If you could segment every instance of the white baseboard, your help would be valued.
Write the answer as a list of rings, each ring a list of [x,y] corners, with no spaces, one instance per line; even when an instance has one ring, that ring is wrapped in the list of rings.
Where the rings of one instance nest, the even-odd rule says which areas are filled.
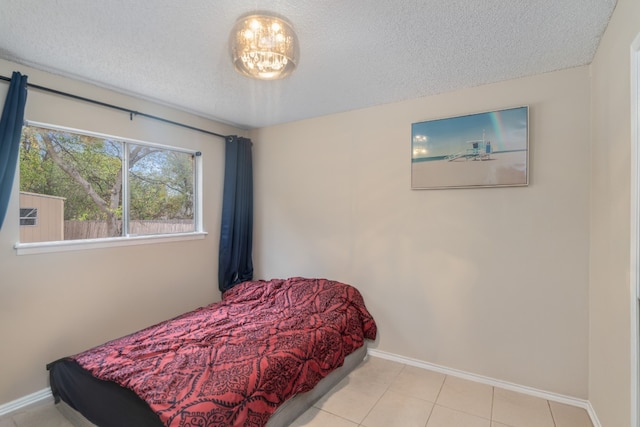
[[[591,402],[587,401],[588,407],[586,409],[594,426],[595,427],[602,427],[602,425],[599,420],[595,411],[595,410],[591,404]]]
[[[48,401],[53,402],[53,396],[50,389],[47,388],[20,398],[5,404],[0,405],[0,416],[8,415],[12,413],[17,412],[31,405],[45,403]]]
[[[537,389],[487,377],[418,360],[382,351],[376,349],[368,348],[369,355],[425,369],[460,378],[493,386],[537,397],[539,398],[582,408],[586,410],[590,417],[594,427],[602,427],[590,402],[586,400]]]

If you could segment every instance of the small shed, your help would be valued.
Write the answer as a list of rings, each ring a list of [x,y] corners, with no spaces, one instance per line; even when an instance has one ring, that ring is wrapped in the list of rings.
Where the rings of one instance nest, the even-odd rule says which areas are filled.
[[[20,192],[19,204],[20,206],[20,242],[24,243],[37,242],[57,241],[64,240],[64,204],[65,198],[61,197],[39,194],[24,192]]]

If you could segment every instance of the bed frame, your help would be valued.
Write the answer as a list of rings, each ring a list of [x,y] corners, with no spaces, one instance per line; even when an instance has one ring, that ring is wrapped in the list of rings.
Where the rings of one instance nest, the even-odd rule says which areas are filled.
[[[359,365],[367,357],[367,344],[365,340],[365,344],[346,357],[342,366],[336,369],[323,379],[310,391],[296,395],[283,403],[270,418],[265,427],[284,427],[288,426]],[[97,427],[93,423],[62,399],[54,406],[76,427]],[[100,406],[100,401],[94,410],[103,413],[103,417],[108,417],[109,413],[117,409],[112,407]],[[137,421],[129,426],[132,427],[148,427]],[[119,423],[118,426],[125,427],[125,425]],[[157,423],[152,423],[154,427],[158,425]]]

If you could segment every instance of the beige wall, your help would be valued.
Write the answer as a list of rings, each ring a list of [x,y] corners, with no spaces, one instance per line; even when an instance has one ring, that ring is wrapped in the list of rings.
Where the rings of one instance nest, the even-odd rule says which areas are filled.
[[[590,294],[589,398],[603,426],[629,426],[631,410],[631,332],[630,247],[630,116],[630,45],[640,30],[640,2],[633,0],[619,0],[614,13],[592,64],[592,136],[591,219]]]
[[[2,350],[0,354],[0,405],[47,387],[46,363],[141,328],[219,299],[217,288],[217,258],[224,159],[224,142],[219,138],[138,117],[130,122],[128,114],[29,89],[25,119],[199,150],[203,153],[204,177],[204,226],[209,235],[203,240],[33,255],[17,256],[13,246],[19,238],[18,179],[15,184],[7,215],[0,234],[0,336]],[[227,126],[82,83],[0,60],[0,74],[10,77],[13,70],[29,75],[29,82],[92,98],[225,134],[241,132]],[[0,84],[0,98],[4,101],[8,85]]]
[[[558,393],[587,399],[588,343],[589,177],[589,68],[582,67],[383,106],[322,117],[254,131],[256,213],[254,258],[257,274],[263,278],[297,275],[329,277],[357,285],[379,325],[378,350]],[[529,187],[411,191],[410,186],[410,128],[412,122],[523,105],[530,106],[530,183]]]

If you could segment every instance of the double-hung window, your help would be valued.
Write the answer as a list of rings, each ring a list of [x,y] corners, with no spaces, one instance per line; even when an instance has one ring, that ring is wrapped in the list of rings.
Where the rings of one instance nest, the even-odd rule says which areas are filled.
[[[28,122],[23,128],[20,150],[20,193],[30,195],[29,206],[21,206],[21,227],[39,225],[49,228],[59,228],[64,242],[100,242],[134,240],[143,237],[161,237],[182,236],[201,232],[199,178],[200,152],[89,132]],[[38,195],[43,201],[54,196],[63,202],[63,214],[61,218],[46,218],[47,212],[45,205],[38,210]],[[29,241],[22,241],[17,245],[17,249],[48,241],[46,229],[40,233],[30,233]],[[32,220],[28,210],[39,213],[37,222]]]

